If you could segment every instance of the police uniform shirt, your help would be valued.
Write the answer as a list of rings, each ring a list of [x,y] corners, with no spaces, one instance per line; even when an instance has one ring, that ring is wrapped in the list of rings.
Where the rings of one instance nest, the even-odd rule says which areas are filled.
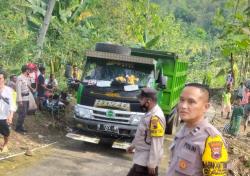
[[[170,163],[168,169],[167,176],[214,176],[226,176],[226,163],[228,159],[227,153],[224,141],[220,134],[220,132],[205,119],[196,125],[196,127],[191,129],[184,125],[176,135],[174,141],[170,147],[171,153]]]
[[[21,75],[17,77],[16,91],[17,93],[17,100],[18,102],[25,101],[29,101],[29,93],[30,91],[28,85],[30,85],[30,83],[28,79],[28,77],[27,77],[22,74]]]
[[[131,145],[135,147],[135,152],[133,160],[133,164],[137,164],[142,166],[154,168],[158,166],[162,156],[163,156],[163,145],[165,130],[165,124],[166,124],[164,115],[161,109],[157,104],[150,112],[146,113],[144,118],[141,118],[141,120],[138,126],[135,137]]]

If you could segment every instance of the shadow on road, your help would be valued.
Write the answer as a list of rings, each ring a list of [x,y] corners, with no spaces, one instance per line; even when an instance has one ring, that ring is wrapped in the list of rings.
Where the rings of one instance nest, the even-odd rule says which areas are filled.
[[[121,149],[112,148],[112,143],[109,141],[100,141],[100,143],[99,144],[95,144],[86,142],[72,140],[67,138],[66,137],[63,143],[59,143],[58,142],[57,147],[63,150],[67,150],[76,152],[85,153],[93,153],[109,157],[117,157],[121,158],[125,160],[130,160],[131,162],[131,155],[126,153],[126,151]]]

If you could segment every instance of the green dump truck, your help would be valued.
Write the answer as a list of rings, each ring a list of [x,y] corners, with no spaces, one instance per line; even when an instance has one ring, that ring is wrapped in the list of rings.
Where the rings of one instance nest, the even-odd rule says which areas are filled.
[[[144,87],[150,87],[158,90],[158,103],[163,110],[167,120],[166,133],[174,133],[175,129],[179,122],[175,107],[177,105],[181,91],[184,87],[187,74],[188,63],[178,59],[177,55],[173,53],[133,48],[128,48],[117,45],[102,43],[97,43],[95,51],[87,51],[86,56],[81,83],[77,93],[77,104],[74,109],[74,114],[75,128],[78,134],[82,134],[99,138],[111,137],[115,139],[128,138],[132,139],[135,134],[137,126],[141,118],[144,114],[141,109],[137,96],[140,92],[140,89]],[[72,134],[67,137],[76,138],[80,138]]]

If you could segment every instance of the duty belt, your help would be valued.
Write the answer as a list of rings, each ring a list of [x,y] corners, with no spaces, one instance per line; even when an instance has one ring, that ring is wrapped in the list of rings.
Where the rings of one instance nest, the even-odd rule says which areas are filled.
[[[29,92],[25,93],[21,93],[21,94],[24,98],[24,96],[29,96]]]

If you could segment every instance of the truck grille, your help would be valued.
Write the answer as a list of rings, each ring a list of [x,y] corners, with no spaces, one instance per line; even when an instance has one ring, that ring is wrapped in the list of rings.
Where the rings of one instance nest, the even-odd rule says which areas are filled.
[[[130,123],[130,114],[127,114],[117,113],[114,111],[115,114],[114,117],[111,118],[106,116],[106,110],[93,110],[93,114],[92,114],[94,118],[95,119],[100,121],[111,122],[115,122],[119,123],[128,124]]]

